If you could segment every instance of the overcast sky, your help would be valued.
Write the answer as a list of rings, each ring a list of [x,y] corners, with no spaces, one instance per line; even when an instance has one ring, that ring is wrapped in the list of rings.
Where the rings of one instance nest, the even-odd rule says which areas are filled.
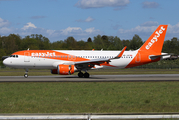
[[[179,37],[179,13],[178,15],[179,7],[179,0],[0,0],[0,36],[7,36],[10,34],[19,34],[22,38],[28,35],[35,34],[41,34],[46,37],[52,42],[60,40],[65,40],[67,37],[72,36],[77,40],[82,40],[86,41],[90,36],[93,40],[93,37],[98,35],[117,36],[121,39],[131,39],[136,34],[138,34],[144,42],[160,24],[165,24],[169,25],[167,30],[166,39],[171,39],[174,37]]]

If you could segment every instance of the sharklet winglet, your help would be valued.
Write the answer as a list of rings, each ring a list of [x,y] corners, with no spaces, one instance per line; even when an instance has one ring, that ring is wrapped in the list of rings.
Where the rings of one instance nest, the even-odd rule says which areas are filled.
[[[122,57],[123,54],[127,47],[126,45],[122,50],[114,59]]]

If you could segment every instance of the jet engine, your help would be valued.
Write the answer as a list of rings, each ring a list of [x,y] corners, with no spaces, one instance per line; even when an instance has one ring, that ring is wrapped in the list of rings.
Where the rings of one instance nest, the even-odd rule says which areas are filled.
[[[73,74],[75,70],[75,66],[73,65],[66,65],[60,64],[62,65],[58,65],[57,68],[58,69],[52,69],[51,72],[53,74],[68,75]]]

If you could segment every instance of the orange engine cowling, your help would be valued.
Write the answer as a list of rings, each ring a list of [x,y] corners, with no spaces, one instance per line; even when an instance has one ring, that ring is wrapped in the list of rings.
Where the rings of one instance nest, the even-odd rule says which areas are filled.
[[[75,73],[74,72],[75,66],[73,65],[61,65],[63,64],[59,65],[58,64],[57,69],[52,69],[51,72],[53,74],[68,75]]]

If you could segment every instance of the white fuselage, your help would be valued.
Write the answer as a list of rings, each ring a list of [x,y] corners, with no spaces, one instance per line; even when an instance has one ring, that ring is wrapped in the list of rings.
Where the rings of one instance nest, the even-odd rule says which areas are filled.
[[[57,50],[53,50],[57,53],[64,53],[59,55],[55,54],[48,55],[40,54],[29,54],[29,56],[22,55],[18,55],[18,57],[17,58],[15,54],[15,57],[12,56],[4,60],[3,63],[7,66],[14,68],[35,69],[52,69],[56,68],[58,64],[72,64],[75,62],[81,61],[81,59],[85,60],[102,59],[110,59],[115,57],[120,51],[93,51],[75,50],[70,51],[68,50],[59,51]],[[125,68],[135,57],[137,53],[137,49],[136,51],[125,51],[120,59],[112,59],[109,66],[104,65],[100,66],[96,65],[95,64],[96,68],[108,68],[112,67],[112,68],[116,67],[121,68]],[[140,62],[140,59],[136,59],[136,62]],[[27,52],[26,53],[27,55]]]

